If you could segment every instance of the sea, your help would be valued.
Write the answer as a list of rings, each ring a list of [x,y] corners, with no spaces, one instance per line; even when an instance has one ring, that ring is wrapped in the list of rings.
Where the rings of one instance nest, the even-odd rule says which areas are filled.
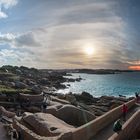
[[[71,76],[65,76],[68,78],[77,78],[82,77],[80,78],[84,79],[79,82],[74,82],[64,83],[67,87],[66,89],[57,91],[59,93],[61,93],[66,94],[70,92],[78,94],[82,93],[84,91],[89,93],[95,97],[99,97],[104,95],[113,96],[117,96],[122,95],[128,97],[135,96],[135,92],[140,92],[140,72],[123,72],[125,73],[115,74],[108,74],[102,75],[92,74],[74,73],[70,73],[73,75]]]

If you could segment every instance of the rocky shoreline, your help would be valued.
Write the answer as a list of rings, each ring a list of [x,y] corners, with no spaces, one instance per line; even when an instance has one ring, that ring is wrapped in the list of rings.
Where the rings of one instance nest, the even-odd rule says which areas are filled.
[[[12,124],[18,132],[19,126],[23,136],[28,140],[30,136],[31,135],[30,131],[32,131],[37,135],[47,137],[59,137],[63,134],[65,134],[84,124],[91,121],[107,112],[116,107],[125,103],[132,99],[132,98],[108,96],[104,96],[96,98],[86,92],[82,92],[81,94],[77,94],[71,93],[65,95],[63,94],[57,94],[55,91],[59,89],[63,89],[67,87],[62,83],[67,82],[73,82],[83,80],[80,78],[75,79],[69,78],[64,78],[68,74],[65,71],[39,70],[32,68],[22,67],[4,66],[0,68],[0,107],[1,121],[4,125],[5,123]],[[27,135],[25,130],[23,129],[25,126],[28,130],[29,134]],[[45,131],[39,131],[39,127]],[[33,138],[29,139],[32,140]]]
[[[65,94],[66,95],[62,94],[55,95],[58,99],[65,100],[69,102],[69,104],[71,104],[77,107],[91,112],[97,117],[102,115],[112,109],[123,104],[128,101],[133,99],[135,97],[125,98],[127,97],[122,97],[108,96],[94,97],[88,93],[87,92],[83,92],[80,94],[71,94],[73,93]]]

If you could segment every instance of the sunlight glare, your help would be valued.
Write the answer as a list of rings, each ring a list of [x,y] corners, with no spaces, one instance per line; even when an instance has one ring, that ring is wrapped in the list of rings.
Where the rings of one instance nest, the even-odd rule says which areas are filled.
[[[95,49],[93,44],[88,44],[90,43],[84,45],[84,53],[88,55],[93,55],[95,53]]]

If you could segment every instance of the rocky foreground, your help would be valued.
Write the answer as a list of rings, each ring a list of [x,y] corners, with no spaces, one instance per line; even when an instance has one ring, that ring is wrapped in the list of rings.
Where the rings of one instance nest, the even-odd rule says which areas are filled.
[[[21,67],[3,66],[0,70],[0,106],[1,122],[4,124],[12,124],[15,129],[19,132],[22,137],[27,140],[38,139],[44,139],[41,137],[52,137],[58,139],[62,136],[87,123],[102,115],[112,109],[132,99],[133,98],[119,97],[108,96],[104,96],[97,98],[93,97],[93,96],[86,92],[82,92],[81,94],[77,94],[71,93],[65,95],[55,93],[59,89],[66,88],[63,82],[73,81],[80,81],[81,78],[76,79],[72,79],[64,78],[67,74],[66,72],[62,71],[55,71],[49,70],[47,71],[39,70],[32,68],[30,69],[25,67]]]
[[[5,101],[3,102],[3,106],[0,107],[1,119],[2,123],[5,124],[12,124],[15,129],[19,132],[20,132],[21,137],[25,137],[23,138],[27,140],[41,139],[43,140],[42,137],[49,137],[58,139],[62,136],[75,130],[79,127],[93,120],[99,116],[103,115],[103,114],[119,105],[124,103],[130,99],[125,99],[121,97],[113,97],[103,96],[95,99],[93,98],[90,99],[95,101],[94,102],[89,104],[84,103],[83,97],[83,94],[79,95],[79,97],[75,97],[75,96],[70,94],[68,95],[63,96],[63,99],[61,95],[55,96],[49,95],[45,92],[45,96],[41,94],[30,95],[24,94],[19,94],[18,99],[14,102],[9,102]],[[28,101],[25,100],[28,95]],[[84,95],[85,97],[85,92]],[[2,106],[2,101],[1,104]]]

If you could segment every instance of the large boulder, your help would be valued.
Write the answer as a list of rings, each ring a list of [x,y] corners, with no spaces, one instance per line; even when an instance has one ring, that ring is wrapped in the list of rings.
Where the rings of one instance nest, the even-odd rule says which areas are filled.
[[[37,94],[41,93],[41,89],[39,85],[33,85],[31,89],[32,91],[33,92]]]
[[[49,105],[52,106],[62,106],[64,104],[57,102],[53,101],[49,101]]]
[[[46,78],[42,78],[40,81],[41,84],[44,85],[50,85],[50,81]]]
[[[28,111],[34,113],[42,112],[40,111],[42,110],[38,107],[34,106],[30,106],[28,107],[23,107]]]
[[[58,115],[57,117],[63,120],[67,123],[75,126],[80,126],[90,121],[91,121],[97,117],[93,114],[85,110],[83,110],[71,105],[64,105],[62,108],[58,109],[57,113]]]
[[[77,101],[74,95],[72,94],[68,94],[66,95],[65,96],[66,100],[68,101],[73,105],[77,106]]]
[[[51,114],[55,116],[57,116],[57,110],[56,106],[53,106],[49,107],[43,112]]]
[[[57,110],[63,106],[64,105],[58,104],[50,106],[49,105],[46,109],[46,110],[43,111],[46,113],[47,113],[51,114],[55,116],[57,116]]]
[[[15,81],[15,87],[18,88],[23,89],[28,87],[29,86],[25,84],[25,83],[17,81],[16,83]]]
[[[74,96],[75,96],[77,101],[83,102],[87,104],[89,104],[96,103],[99,99],[92,96],[90,93],[84,91],[80,94],[74,94]]]
[[[104,95],[106,96],[101,96],[101,98],[99,99],[106,100],[114,100],[115,97],[113,96],[108,96]]]
[[[61,134],[69,132],[75,129],[73,126],[69,125],[63,121],[57,118],[50,114],[44,113],[37,113],[33,114],[29,113],[25,113],[22,119],[23,123],[24,122],[32,128],[32,130],[36,133],[41,136],[45,136],[50,137],[57,136]]]
[[[32,86],[36,85],[36,82],[31,80],[32,79],[27,79],[25,80],[27,85]]]

